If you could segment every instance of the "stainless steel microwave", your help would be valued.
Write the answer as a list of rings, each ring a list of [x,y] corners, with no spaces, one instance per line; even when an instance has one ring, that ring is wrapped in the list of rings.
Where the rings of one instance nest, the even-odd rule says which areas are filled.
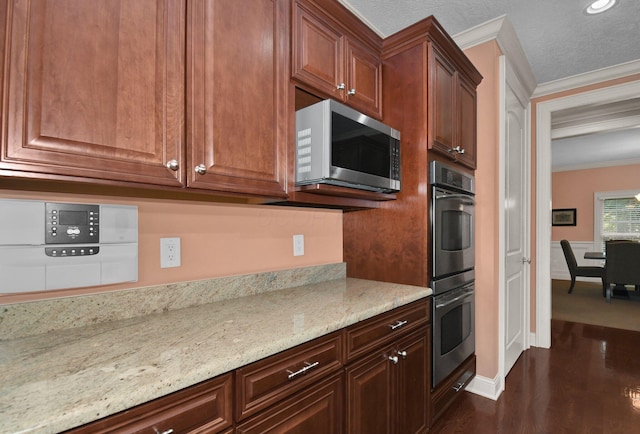
[[[347,106],[332,100],[324,100],[296,112],[296,185],[328,184],[385,193],[394,193],[400,191],[400,132]]]

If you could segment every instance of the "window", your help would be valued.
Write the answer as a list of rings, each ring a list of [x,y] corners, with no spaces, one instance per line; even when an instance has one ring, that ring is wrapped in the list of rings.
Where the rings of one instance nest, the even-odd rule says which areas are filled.
[[[636,240],[640,241],[640,202],[635,196],[636,192],[608,192],[604,193],[595,193],[595,205],[594,246],[600,246],[604,252],[606,241],[610,240],[621,239]]]

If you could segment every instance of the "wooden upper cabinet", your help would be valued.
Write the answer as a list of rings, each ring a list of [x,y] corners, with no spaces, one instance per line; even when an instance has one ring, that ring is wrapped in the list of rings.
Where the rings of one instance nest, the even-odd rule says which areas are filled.
[[[344,39],[341,33],[300,4],[295,3],[295,12],[292,42],[293,48],[293,77],[323,92],[333,98],[339,100],[343,100],[343,92],[338,86],[344,82],[344,66],[343,45]]]
[[[189,7],[187,47],[187,85],[188,89],[187,120],[187,185],[191,187],[274,197],[286,197],[286,160],[288,129],[287,95],[288,79],[286,68],[288,60],[288,2],[284,0],[193,0],[188,2]]]
[[[148,0],[97,2],[81,0],[52,1],[13,0],[8,4],[7,46],[8,72],[5,76],[5,112],[3,118],[6,132],[3,136],[0,168],[40,174],[41,178],[65,176],[94,178],[176,186],[182,185],[180,171],[169,170],[165,165],[171,160],[181,161],[184,141],[184,0]]]
[[[460,72],[448,58],[432,42],[432,52],[433,96],[431,116],[432,134],[431,149],[435,150],[472,169],[476,169],[476,149],[477,145],[476,134],[476,106],[477,102],[476,91],[476,86]]]
[[[355,108],[361,111],[366,112],[378,118],[382,116],[381,94],[382,80],[381,74],[382,70],[380,58],[369,50],[364,46],[354,41],[347,41],[346,48],[347,67],[346,72],[347,77],[346,81],[349,85],[346,90],[348,103]]]
[[[300,84],[320,93],[319,96],[336,99],[376,118],[382,118],[382,65],[379,52],[359,39],[355,33],[348,32],[343,24],[339,22],[341,16],[353,19],[346,10],[335,10],[330,16],[307,0],[299,0],[294,3],[294,15],[292,37],[292,76]]]
[[[446,153],[450,152],[454,145],[454,126],[456,103],[455,69],[442,58],[434,53],[433,71],[434,77],[434,102],[432,114],[433,118],[433,148]]]
[[[5,76],[5,112],[0,169],[4,174],[45,179],[66,179],[125,184],[130,183],[193,188],[232,194],[286,198],[286,172],[289,12],[287,0],[177,0],[95,1],[11,0],[8,9],[7,44],[8,72]]]
[[[459,75],[458,86],[458,128],[458,142],[461,148],[465,150],[464,154],[460,154],[458,158],[459,162],[471,168],[476,168],[477,150],[477,93],[475,87],[460,76]]]

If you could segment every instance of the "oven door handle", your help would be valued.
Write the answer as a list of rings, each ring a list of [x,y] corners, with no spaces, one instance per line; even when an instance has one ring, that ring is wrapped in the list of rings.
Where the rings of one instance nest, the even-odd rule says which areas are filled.
[[[436,303],[436,308],[440,308],[448,306],[452,304],[473,294],[474,289],[469,289],[471,290],[466,290],[461,294],[457,296],[450,300],[447,300],[441,303]]]
[[[444,193],[446,194],[436,195],[436,200],[449,199],[462,199],[462,203],[472,205],[476,204],[475,203],[475,201],[473,197],[468,195],[462,194],[458,194]]]

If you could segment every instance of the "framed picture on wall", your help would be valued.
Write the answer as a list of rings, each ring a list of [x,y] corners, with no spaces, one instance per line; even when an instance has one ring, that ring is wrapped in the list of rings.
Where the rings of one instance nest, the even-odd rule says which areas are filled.
[[[571,209],[552,209],[552,226],[576,226],[576,209],[575,208]]]

